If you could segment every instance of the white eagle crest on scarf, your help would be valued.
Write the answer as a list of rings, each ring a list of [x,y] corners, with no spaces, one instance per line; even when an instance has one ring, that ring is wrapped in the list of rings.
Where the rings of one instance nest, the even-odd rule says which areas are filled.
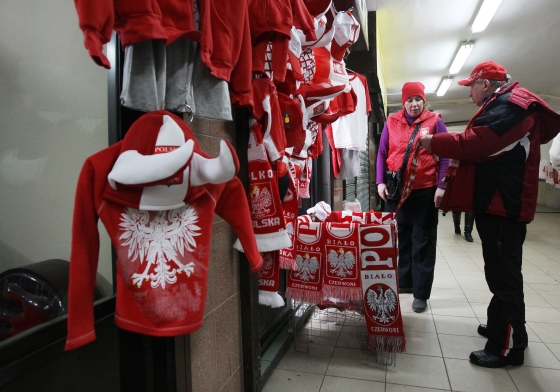
[[[296,257],[297,272],[293,275],[306,282],[310,280],[315,278],[315,275],[319,269],[319,262],[316,256],[311,257],[307,253],[303,258],[299,253]]]
[[[396,317],[389,314],[394,311],[397,305],[397,298],[395,292],[390,288],[384,291],[382,285],[377,286],[378,294],[374,289],[370,289],[367,291],[366,298],[367,304],[371,310],[377,313],[372,319],[381,323],[386,324],[396,319]]]
[[[269,214],[272,208],[270,208],[273,204],[273,198],[271,193],[269,189],[265,187],[260,188],[256,185],[255,185],[250,195],[251,199],[251,210],[252,215],[256,218],[260,218],[265,216]]]
[[[353,270],[356,260],[354,254],[350,251],[344,253],[344,249],[340,248],[338,252],[331,249],[328,254],[327,259],[329,263],[331,268],[331,272],[340,277],[343,278],[349,275],[353,274]]]
[[[128,246],[128,256],[131,261],[139,260],[141,265],[146,264],[143,272],[131,274],[132,282],[140,288],[143,282],[151,279],[151,287],[156,288],[160,286],[164,290],[167,284],[174,284],[177,280],[177,275],[184,271],[188,277],[194,272],[194,262],[183,264],[179,259],[178,254],[184,256],[185,250],[192,252],[196,246],[195,237],[200,235],[200,227],[196,225],[198,218],[192,206],[187,205],[181,208],[165,211],[159,211],[155,217],[151,220],[149,211],[127,208],[125,212],[121,214],[121,221],[119,225],[124,232],[120,237],[123,246]]]

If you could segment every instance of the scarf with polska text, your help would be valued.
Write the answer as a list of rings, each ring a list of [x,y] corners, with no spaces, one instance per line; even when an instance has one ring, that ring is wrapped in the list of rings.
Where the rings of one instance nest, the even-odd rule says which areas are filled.
[[[395,236],[397,231],[395,222],[389,225],[367,224],[359,226],[360,246],[361,278],[364,306],[364,313],[368,334],[367,347],[385,356],[386,361],[396,359],[396,353],[405,352],[406,338],[404,331],[398,292],[397,257]]]
[[[316,304],[320,303],[322,298],[323,266],[322,233],[322,228],[323,222],[313,222],[310,216],[304,215],[297,218],[295,237],[294,241],[295,259],[295,268],[289,271],[287,281],[287,286],[285,296],[293,299]]]
[[[248,151],[249,201],[253,226],[257,244],[259,251],[263,252],[282,249],[288,247],[291,243],[288,235],[285,229],[285,224],[276,176],[267,157],[265,146],[261,135],[259,122],[255,121],[251,126],[250,133]]]
[[[263,265],[259,272],[258,282],[259,292],[259,304],[269,306],[273,308],[283,307],[285,304],[284,300],[278,292],[280,269],[278,257],[279,255],[279,250],[276,250],[262,253],[263,261]]]
[[[323,252],[325,260],[325,264],[323,276],[323,287],[322,285],[323,298],[334,298],[344,301],[352,301],[362,299],[362,291],[360,282],[359,265],[359,224],[346,222],[342,223],[326,222],[323,227],[322,234]]]
[[[284,218],[286,225],[286,231],[290,239],[290,246],[284,248],[279,251],[279,262],[280,268],[290,270],[295,268],[295,254],[294,245],[296,232],[296,228],[298,216],[299,202],[297,195],[296,187],[292,181],[290,183],[282,205],[283,209]]]

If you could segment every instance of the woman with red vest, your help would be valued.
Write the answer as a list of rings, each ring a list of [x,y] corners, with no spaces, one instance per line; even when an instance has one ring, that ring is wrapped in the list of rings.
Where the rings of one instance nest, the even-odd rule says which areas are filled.
[[[417,171],[411,186],[411,191],[397,213],[399,258],[398,267],[399,292],[413,292],[414,298],[412,309],[416,312],[423,312],[427,306],[427,301],[430,297],[434,274],[438,217],[438,207],[444,193],[445,186],[442,181],[450,159],[436,157],[423,149],[419,150]],[[376,180],[378,193],[384,201],[384,211],[396,211],[399,200],[389,200],[385,176],[386,171],[399,171],[403,163],[409,143],[411,142],[405,172],[410,170],[413,157],[415,153],[417,141],[421,136],[438,133],[447,133],[447,129],[440,115],[425,109],[424,85],[419,82],[406,82],[402,89],[402,97],[403,109],[388,117],[381,136],[376,168]]]

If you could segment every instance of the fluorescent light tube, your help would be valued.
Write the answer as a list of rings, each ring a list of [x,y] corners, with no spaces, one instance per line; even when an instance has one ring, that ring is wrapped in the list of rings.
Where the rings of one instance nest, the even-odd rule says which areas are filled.
[[[452,82],[453,78],[451,77],[447,77],[443,78],[437,91],[437,96],[443,96],[446,92],[450,86]]]
[[[503,0],[484,0],[484,1],[475,19],[471,28],[472,33],[476,33],[484,31],[493,17],[495,13]]]
[[[449,73],[452,75],[456,74],[460,71],[466,60],[470,54],[474,46],[474,42],[464,42],[461,46],[455,57],[449,70]]]

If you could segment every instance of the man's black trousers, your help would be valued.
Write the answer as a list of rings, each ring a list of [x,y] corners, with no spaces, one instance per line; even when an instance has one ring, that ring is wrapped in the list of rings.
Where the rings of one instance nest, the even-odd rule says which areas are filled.
[[[514,357],[522,359],[524,350],[527,346],[528,339],[525,327],[525,308],[523,288],[522,265],[522,250],[527,230],[527,223],[520,223],[500,216],[482,213],[475,213],[475,222],[482,244],[486,280],[493,295],[487,310],[487,327],[488,339],[485,349],[493,354]]]

